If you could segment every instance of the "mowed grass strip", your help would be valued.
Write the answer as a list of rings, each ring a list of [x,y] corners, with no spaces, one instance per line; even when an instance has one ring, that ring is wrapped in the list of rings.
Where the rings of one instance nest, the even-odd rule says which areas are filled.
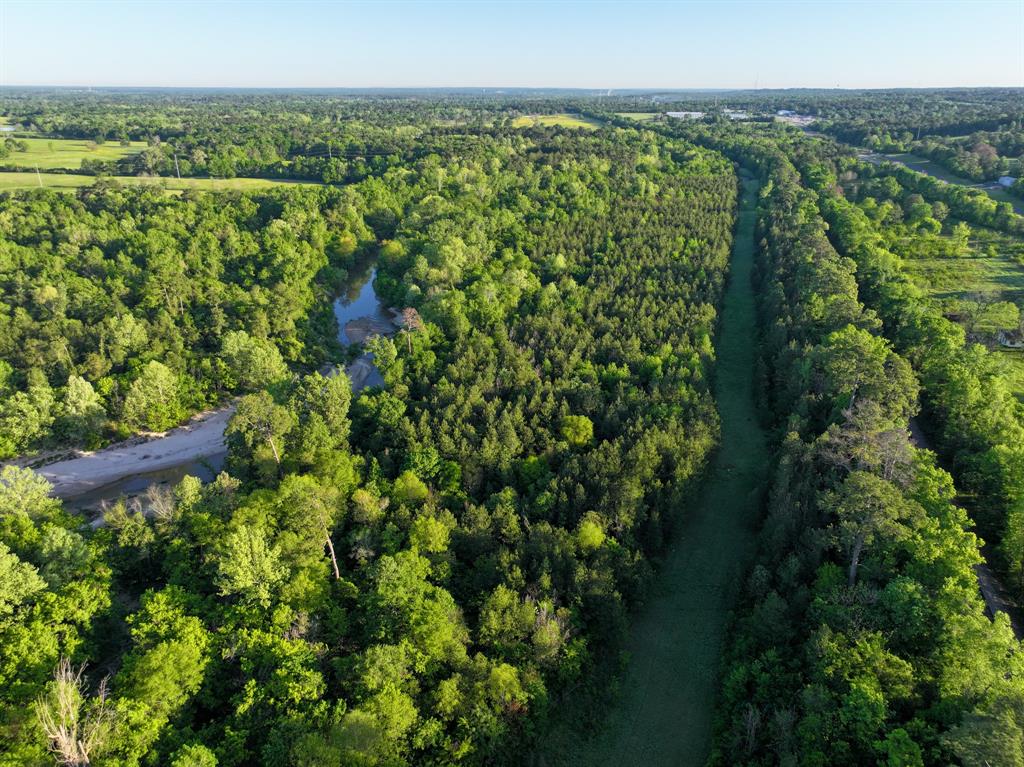
[[[108,178],[124,186],[149,186],[170,191],[181,191],[189,189],[208,190],[252,190],[284,185],[321,185],[317,182],[282,179],[237,178],[229,179],[148,177],[144,176],[123,176],[103,177],[74,174],[38,174],[34,171],[28,172],[9,171],[0,173],[0,191],[14,191],[40,188],[45,188],[70,191],[95,184],[101,178]]]
[[[144,141],[132,141],[126,147],[115,141],[108,141],[100,145],[85,139],[35,138],[10,137],[19,143],[23,142],[28,145],[27,151],[12,150],[6,158],[0,159],[0,165],[32,168],[37,167],[43,170],[54,169],[79,169],[83,160],[104,161],[115,161],[127,156],[141,152],[148,145]]]

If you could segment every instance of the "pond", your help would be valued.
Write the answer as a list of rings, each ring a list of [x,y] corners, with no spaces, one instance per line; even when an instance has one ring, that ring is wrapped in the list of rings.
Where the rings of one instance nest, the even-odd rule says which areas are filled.
[[[392,315],[377,296],[373,283],[376,275],[376,260],[368,259],[361,263],[357,262],[350,270],[346,288],[334,302],[333,308],[339,329],[339,340],[344,344],[362,343],[370,333],[388,333],[393,328]]]

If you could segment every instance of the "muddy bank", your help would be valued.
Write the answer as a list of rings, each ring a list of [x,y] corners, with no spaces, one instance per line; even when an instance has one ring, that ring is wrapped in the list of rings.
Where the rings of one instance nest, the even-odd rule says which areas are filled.
[[[53,485],[52,495],[61,498],[73,498],[112,484],[129,476],[171,469],[177,466],[225,451],[224,431],[235,408],[231,405],[222,409],[201,414],[186,424],[147,441],[141,441],[137,438],[91,453],[82,453],[77,457],[44,466],[36,470]]]
[[[344,328],[344,334],[352,344],[363,344],[371,337],[379,335],[389,335],[394,333],[396,326],[393,320],[375,316],[359,318],[348,322]]]
[[[47,465],[36,470],[53,485],[52,496],[72,501],[71,506],[80,508],[116,498],[122,494],[137,495],[153,483],[174,483],[189,473],[209,482],[223,464],[227,450],[224,433],[235,408],[233,404],[223,408],[198,415],[187,424],[147,440],[137,437],[95,452],[82,452],[72,458]],[[355,394],[368,386],[383,386],[383,381],[372,361],[372,354],[366,353],[344,368]],[[339,368],[325,370],[328,375],[335,374]]]

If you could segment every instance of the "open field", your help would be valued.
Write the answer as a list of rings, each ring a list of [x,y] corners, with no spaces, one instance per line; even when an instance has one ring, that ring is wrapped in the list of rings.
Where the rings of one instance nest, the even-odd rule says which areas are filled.
[[[219,179],[201,178],[178,178],[133,176],[114,176],[109,178],[125,186],[134,186],[147,185],[174,191],[180,191],[188,189],[211,190],[246,190],[261,189],[283,185],[317,185],[317,182],[248,178]],[[31,172],[0,172],[0,191],[10,191],[32,189],[41,187],[62,190],[72,190],[93,185],[101,177],[75,174],[38,174]]]
[[[595,129],[601,125],[597,121],[574,114],[562,113],[563,114],[540,115],[529,115],[517,117],[513,120],[513,127],[522,128],[522,127],[555,126],[569,128]]]
[[[915,257],[912,251],[904,251],[904,267],[914,283],[929,296],[940,304],[944,313],[953,314],[971,311],[970,307],[980,301],[991,304],[995,302],[1012,302],[1024,311],[1024,243],[997,232],[976,227],[970,242],[969,254],[961,257]],[[1024,352],[1005,349],[997,349],[1009,366],[1013,388],[1018,397],[1024,400]],[[1007,320],[999,320],[1005,313],[992,314],[991,310],[980,314],[973,324],[974,332],[993,337],[999,329],[1007,329]]]
[[[633,120],[639,122],[650,122],[662,115],[658,112],[620,112],[615,115],[619,117]]]
[[[81,167],[82,160],[115,161],[129,155],[138,153],[146,147],[146,142],[134,141],[127,147],[115,141],[109,141],[101,145],[96,145],[87,140],[50,138],[23,138],[19,137],[15,140],[25,142],[28,146],[27,152],[13,151],[0,161],[2,165],[32,168],[38,166],[41,170],[54,169],[77,169]]]
[[[941,300],[952,299],[965,299],[974,294],[982,294],[994,296],[1001,300],[1024,304],[1024,267],[1003,256],[989,256],[980,255],[966,258],[922,258],[908,259],[905,263],[913,281],[933,297]]]

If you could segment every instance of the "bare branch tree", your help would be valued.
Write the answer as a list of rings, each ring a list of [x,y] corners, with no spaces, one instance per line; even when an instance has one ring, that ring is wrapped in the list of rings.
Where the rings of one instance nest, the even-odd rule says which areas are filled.
[[[407,307],[402,312],[402,321],[408,344],[408,350],[411,355],[411,334],[422,330],[423,326],[422,320],[416,309],[412,307]]]
[[[173,490],[167,486],[154,483],[148,487],[145,494],[148,506],[155,521],[162,527],[167,527],[172,523],[176,509],[176,503]]]
[[[85,767],[91,764],[92,756],[101,751],[114,723],[114,710],[108,705],[106,679],[101,682],[95,698],[91,701],[86,697],[83,679],[84,664],[77,669],[72,666],[69,659],[63,657],[54,671],[54,679],[47,692],[38,698],[35,705],[37,718],[49,741],[49,748],[59,764],[68,767]]]

